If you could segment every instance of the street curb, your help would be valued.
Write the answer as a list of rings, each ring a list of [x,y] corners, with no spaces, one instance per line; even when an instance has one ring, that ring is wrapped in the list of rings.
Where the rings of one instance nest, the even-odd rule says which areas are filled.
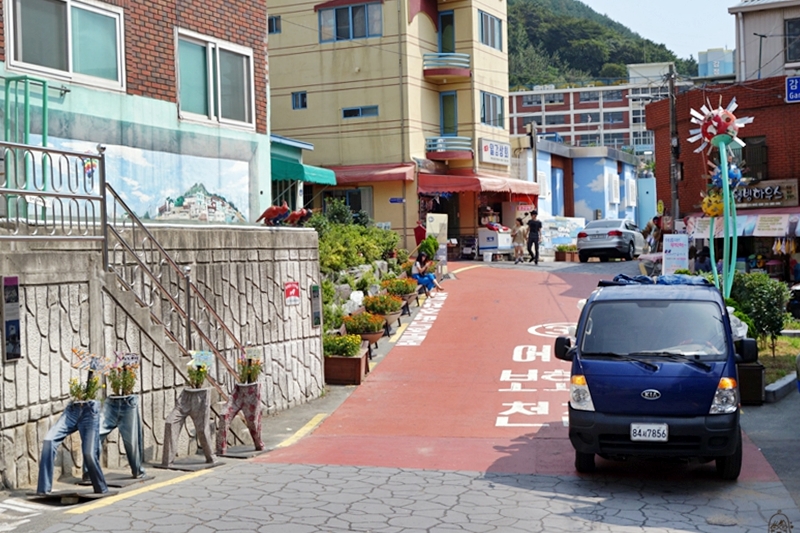
[[[797,380],[797,373],[791,373],[773,383],[766,385],[765,390],[765,403],[774,403],[789,395],[795,388],[795,384]]]

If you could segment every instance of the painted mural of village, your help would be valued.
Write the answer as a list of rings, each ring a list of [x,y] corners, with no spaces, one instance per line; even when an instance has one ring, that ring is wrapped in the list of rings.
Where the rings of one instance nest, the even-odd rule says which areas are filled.
[[[204,222],[212,222],[229,223],[246,222],[244,217],[233,204],[229,202],[222,196],[209,193],[203,184],[197,183],[184,193],[176,198],[166,198],[163,204],[158,207],[153,219],[166,221],[175,220],[188,220]],[[145,212],[144,219],[150,218],[150,214]]]

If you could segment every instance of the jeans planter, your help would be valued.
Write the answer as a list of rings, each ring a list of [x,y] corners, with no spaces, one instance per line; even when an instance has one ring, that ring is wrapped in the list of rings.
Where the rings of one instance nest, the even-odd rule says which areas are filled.
[[[255,450],[260,451],[264,449],[264,444],[261,437],[262,417],[262,408],[261,404],[262,394],[261,382],[254,383],[236,383],[233,393],[228,400],[223,413],[219,420],[219,426],[217,434],[216,449],[217,454],[222,455],[227,452],[227,438],[230,422],[239,411],[243,412],[244,418],[254,444]]]
[[[162,467],[169,467],[173,462],[176,452],[180,433],[187,417],[191,417],[207,463],[216,463],[216,458],[212,450],[210,426],[210,389],[206,388],[197,389],[185,388],[179,397],[176,406],[165,420],[164,448],[162,458]]]
[[[363,349],[360,354],[352,357],[336,356],[324,356],[324,368],[325,382],[328,384],[341,385],[359,385],[365,377],[368,370],[368,358],[366,349]]]
[[[97,448],[99,441],[100,405],[95,399],[88,401],[74,401],[69,403],[54,426],[50,428],[45,437],[40,458],[37,490],[38,494],[50,493],[52,488],[55,458],[58,447],[68,435],[78,431],[81,438],[83,461],[87,468],[94,492],[100,494],[108,492],[108,488],[102,471],[97,460],[99,452]]]
[[[96,448],[96,460],[100,465],[100,445],[115,428],[119,431],[131,471],[132,478],[137,479],[145,476],[145,471],[142,466],[144,450],[143,428],[139,408],[139,395],[126,395],[124,396],[108,396],[103,403],[98,436],[98,444]],[[84,479],[87,479],[87,468],[84,463]]]

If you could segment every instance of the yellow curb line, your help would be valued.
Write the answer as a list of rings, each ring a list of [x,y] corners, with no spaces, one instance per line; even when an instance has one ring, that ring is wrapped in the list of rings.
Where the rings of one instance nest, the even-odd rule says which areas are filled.
[[[396,343],[407,327],[409,325],[406,323],[400,325],[397,329],[395,333],[389,340],[390,343]]]
[[[125,499],[147,492],[164,487],[184,482],[209,473],[213,470],[209,469],[190,473],[173,479],[172,479],[112,496],[106,497],[99,501],[76,508],[65,511],[65,514],[83,514],[112,504]]]
[[[310,432],[324,420],[328,415],[325,413],[318,414],[293,435],[277,445],[275,448],[287,447],[295,443]]]
[[[485,266],[483,265],[471,265],[473,266],[464,267],[453,271],[453,274],[458,274],[458,273],[472,269],[478,268],[482,268]]]

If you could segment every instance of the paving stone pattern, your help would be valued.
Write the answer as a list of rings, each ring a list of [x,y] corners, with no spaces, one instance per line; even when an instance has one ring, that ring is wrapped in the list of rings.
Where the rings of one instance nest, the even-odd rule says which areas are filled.
[[[663,533],[670,532],[766,532],[770,516],[783,509],[794,523],[800,522],[795,506],[780,483],[724,483],[717,481],[659,481],[596,477],[511,475],[490,473],[405,470],[401,469],[241,463],[180,484],[141,494],[84,515],[70,516],[64,522],[46,529],[44,533],[128,531],[209,533],[227,531],[252,531],[262,533],[364,532],[385,533],[448,532],[513,533],[594,531]]]

